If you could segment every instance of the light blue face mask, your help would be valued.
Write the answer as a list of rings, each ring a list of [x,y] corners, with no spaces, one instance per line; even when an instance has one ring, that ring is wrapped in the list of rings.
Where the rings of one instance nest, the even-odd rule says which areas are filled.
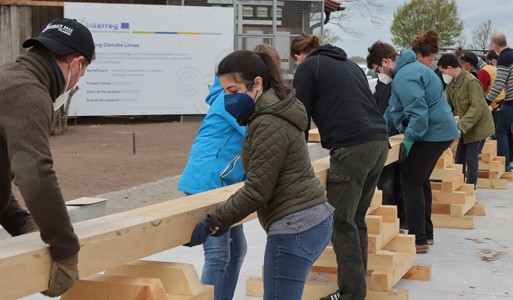
[[[225,94],[224,98],[225,100],[225,110],[231,115],[238,121],[248,116],[254,106],[253,98],[247,94],[253,83],[252,80],[244,93]]]

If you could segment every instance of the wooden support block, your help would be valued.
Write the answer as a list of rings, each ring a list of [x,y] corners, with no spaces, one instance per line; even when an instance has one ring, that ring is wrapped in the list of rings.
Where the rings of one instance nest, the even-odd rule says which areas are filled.
[[[484,206],[480,204],[476,204],[465,214],[468,216],[485,216],[486,214],[486,210],[485,206]]]
[[[365,219],[366,221],[368,234],[378,234],[382,231],[383,223],[383,216],[375,215],[367,215]]]
[[[321,140],[318,128],[313,128],[309,130],[308,135],[308,142],[320,142]]]
[[[432,173],[431,174],[430,179],[435,180],[449,181],[453,181],[457,180],[461,177],[462,173],[462,165],[460,164],[453,164],[449,167],[444,169],[434,169]]]
[[[170,299],[181,298],[179,299],[202,300],[213,299],[214,295],[214,290],[213,286],[201,284],[198,276],[192,264],[141,260],[110,269],[105,272],[106,275],[111,275],[154,278],[160,279]]]
[[[97,274],[81,279],[75,283],[73,287],[62,296],[60,300],[124,300],[128,299],[139,300],[168,300],[167,295],[160,279],[152,278],[105,275]]]
[[[461,204],[451,204],[450,207],[450,215],[453,216],[459,217],[463,216],[474,206],[476,202],[476,198],[474,194],[470,196],[466,196],[465,199],[465,203]]]
[[[478,167],[480,171],[498,171],[505,168],[505,164],[502,161],[505,159],[500,160],[499,157],[497,157],[493,160],[488,162],[484,161],[479,161],[479,165]]]
[[[478,188],[498,189],[507,189],[507,180],[503,179],[494,179],[478,178],[478,180],[476,186]]]
[[[383,216],[383,221],[389,223],[395,223],[398,217],[397,216],[397,206],[393,205],[382,205],[375,209],[371,214],[372,215],[378,215]]]
[[[399,159],[400,147],[404,137],[403,134],[393,136],[389,137],[389,141],[390,147],[385,165],[386,166],[397,161]]]
[[[433,213],[431,217],[434,226],[440,228],[453,228],[470,229],[474,229],[474,218],[471,216],[465,216],[459,217],[451,216],[447,214],[443,214]]]
[[[411,253],[416,253],[415,242],[415,237],[414,235],[404,234],[399,234],[383,247],[383,250],[394,251],[392,252]]]
[[[382,250],[375,254],[369,253],[368,260],[368,269],[372,271],[370,278],[370,283],[369,290],[386,291],[390,291],[395,284],[406,274],[414,264],[416,256],[416,253],[406,253],[386,251]]]
[[[399,229],[400,223],[398,218],[394,223],[386,222],[382,223],[382,226],[379,233],[373,234],[368,233],[368,253],[375,253],[381,249],[395,237],[399,234]]]
[[[431,265],[415,265],[410,268],[410,269],[403,277],[403,279],[416,280],[427,281],[431,280]]]
[[[444,180],[441,182],[440,183],[441,191],[446,192],[451,192],[457,190],[464,182],[464,176],[462,173],[461,176],[458,178],[453,178],[453,180]]]
[[[513,181],[513,172],[506,172],[502,175],[501,179],[506,179],[508,181]]]
[[[463,191],[468,195],[474,195],[475,193],[475,189],[473,184],[465,184],[467,183],[463,184],[456,190],[459,191]]]
[[[464,204],[466,200],[467,195],[465,191],[441,192],[443,191],[432,190],[432,199],[433,203],[448,204]]]
[[[447,168],[454,163],[452,155],[448,155],[442,154],[438,160],[435,166],[435,169],[443,169]]]

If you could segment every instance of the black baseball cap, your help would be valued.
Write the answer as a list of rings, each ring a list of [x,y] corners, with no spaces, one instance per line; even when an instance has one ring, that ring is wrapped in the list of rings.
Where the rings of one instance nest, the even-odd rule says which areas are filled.
[[[62,18],[51,21],[38,36],[27,40],[23,43],[23,47],[26,48],[33,46],[39,43],[54,53],[61,55],[66,55],[74,53],[80,53],[86,58],[89,63],[92,61],[95,47],[91,32],[85,26],[74,19]]]

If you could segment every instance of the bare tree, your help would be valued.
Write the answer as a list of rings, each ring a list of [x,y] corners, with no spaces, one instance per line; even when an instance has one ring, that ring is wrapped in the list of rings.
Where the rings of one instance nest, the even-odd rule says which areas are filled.
[[[382,26],[384,23],[384,19],[379,16],[378,12],[384,9],[384,5],[378,0],[347,0],[343,2],[349,2],[353,5],[347,6],[346,5],[344,10],[329,14],[329,21],[328,23],[337,27],[343,32],[355,37],[359,37],[364,34],[360,31],[350,26],[352,17],[357,14],[362,17],[368,19],[373,26],[378,27]],[[321,26],[321,22],[312,22],[311,31]],[[319,21],[319,16],[312,16]]]
[[[323,44],[334,44],[341,41],[341,40],[340,36],[335,33],[332,29],[325,27],[323,31]]]
[[[489,19],[482,23],[472,31],[472,43],[470,44],[470,48],[476,50],[481,50],[485,51],[490,50],[491,45],[490,44],[490,40],[493,34],[494,34],[498,31],[492,26],[492,21]]]

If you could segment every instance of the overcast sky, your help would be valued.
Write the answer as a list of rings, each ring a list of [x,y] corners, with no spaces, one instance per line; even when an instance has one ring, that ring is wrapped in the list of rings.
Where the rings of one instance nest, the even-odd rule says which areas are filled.
[[[466,34],[466,42],[471,42],[471,31],[489,18],[492,22],[492,26],[499,31],[505,34],[510,45],[513,44],[513,0],[456,0],[461,20],[464,22],[464,34]],[[392,36],[390,32],[390,27],[393,20],[393,14],[397,10],[398,6],[408,1],[405,0],[384,0],[380,2],[386,7],[378,14],[385,20],[383,25],[378,28],[374,27],[367,17],[361,17],[360,12],[357,7],[353,8],[350,24],[352,28],[363,33],[361,37],[356,38],[342,32],[337,29],[336,31],[343,41],[335,44],[344,49],[347,53],[349,57],[356,56],[367,57],[367,49],[375,41],[379,39],[385,42],[391,43]],[[355,4],[342,1],[342,5],[351,9]]]

